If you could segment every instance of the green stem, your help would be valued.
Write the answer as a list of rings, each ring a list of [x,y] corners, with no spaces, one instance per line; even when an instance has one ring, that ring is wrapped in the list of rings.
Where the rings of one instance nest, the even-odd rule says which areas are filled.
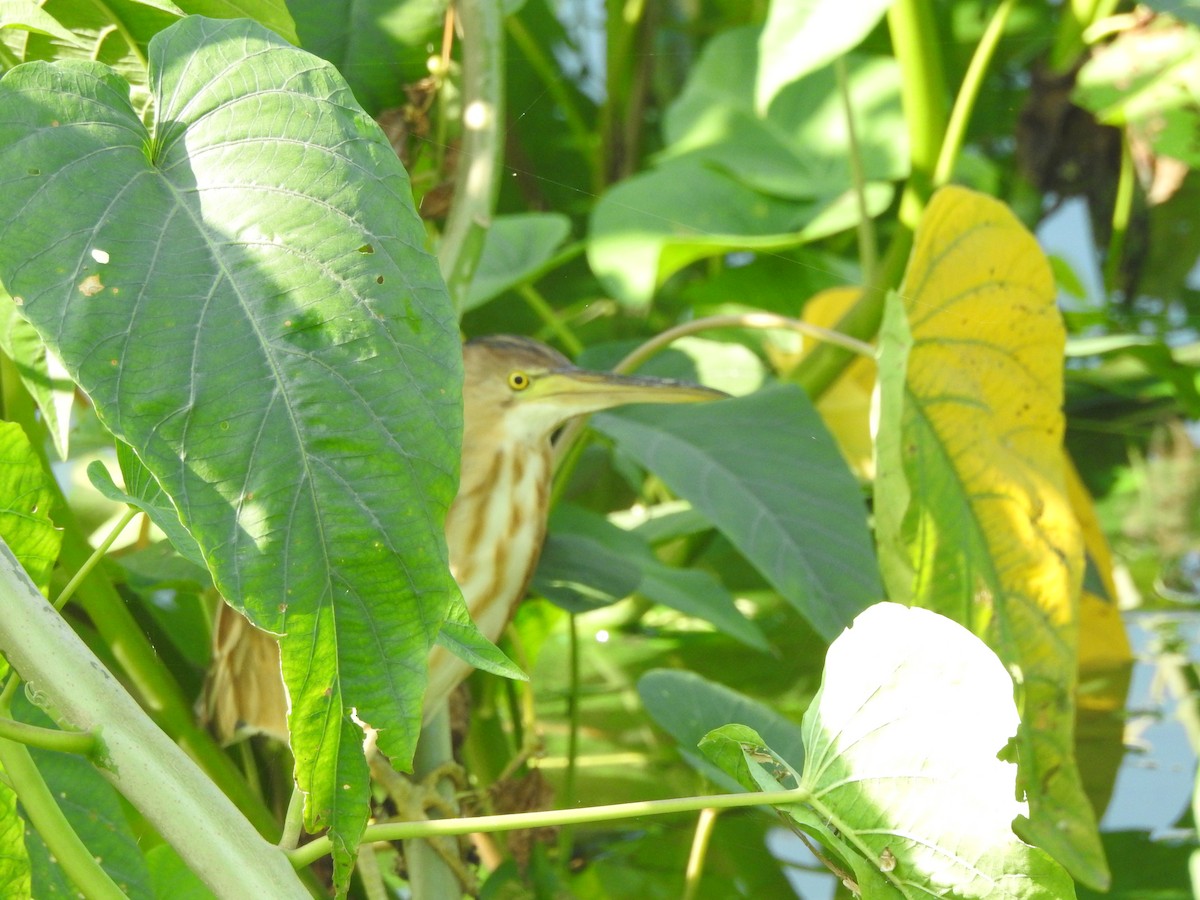
[[[284,826],[278,846],[285,850],[294,849],[298,844],[303,825],[303,816],[304,794],[294,785],[285,816]]]
[[[583,343],[578,339],[553,308],[537,290],[529,282],[517,286],[516,290],[534,312],[553,333],[570,356],[578,356],[584,349]]]
[[[486,228],[491,220],[499,187],[499,174],[503,143],[501,126],[504,116],[504,43],[501,5],[493,0],[461,0],[455,5],[463,29],[463,136],[453,198],[438,252],[440,268],[449,288],[455,308],[461,316],[468,286],[482,249],[482,241],[471,233]]]
[[[1119,283],[1126,239],[1132,212],[1136,175],[1127,136],[1123,134],[1122,138],[1120,170],[1112,217],[1112,229],[1104,269],[1105,291],[1111,296]]]
[[[947,126],[947,107],[939,32],[930,0],[895,0],[887,15],[895,56],[900,66],[901,99],[909,132],[911,172],[900,199],[899,221],[877,273],[870,278],[856,303],[835,326],[836,332],[868,342],[878,332],[887,293],[899,285],[911,249],[914,230],[934,185],[933,178]],[[815,400],[835,381],[852,358],[842,347],[825,344],[816,347],[799,365],[793,377]]]
[[[1058,31],[1055,36],[1055,42],[1050,55],[1050,68],[1057,73],[1062,73],[1071,68],[1085,47],[1084,34],[1094,23],[1112,14],[1117,5],[1117,0],[1066,0],[1062,5]]]
[[[579,640],[577,616],[572,612],[568,617],[568,653],[569,681],[567,697],[567,738],[566,761],[561,801],[566,808],[573,808],[576,801],[577,789],[580,713],[579,694],[581,686]],[[564,872],[568,871],[573,843],[573,829],[568,826],[560,828],[557,836],[558,862],[560,869]]]
[[[0,716],[0,738],[25,745],[52,751],[78,754],[87,757],[92,756],[102,745],[96,732],[69,731],[60,729],[37,726]]]
[[[598,142],[588,126],[579,110],[557,63],[550,59],[517,16],[513,15],[505,19],[505,29],[523,55],[533,71],[563,114],[565,123],[573,141],[588,161],[592,176],[592,183],[596,183],[600,163],[597,151]]]
[[[63,533],[59,562],[63,571],[84,573],[74,591],[76,604],[83,608],[125,676],[127,683],[157,724],[193,758],[264,835],[276,832],[277,824],[258,796],[250,791],[236,767],[208,733],[197,725],[190,703],[185,700],[173,676],[157,654],[102,568],[91,568],[92,548],[87,543],[57,480],[52,475],[44,438],[30,441],[48,475],[46,482],[53,494],[52,517]],[[21,422],[29,435],[45,436],[42,420],[34,415],[34,404],[18,379],[14,363],[1,353],[0,362],[5,418]],[[14,675],[5,689],[15,689],[18,680]]]
[[[877,266],[878,251],[873,221],[869,212],[866,197],[866,178],[862,160],[861,148],[858,139],[852,100],[849,84],[848,67],[844,56],[839,56],[835,63],[835,67],[838,89],[846,120],[849,151],[849,160],[854,191],[859,214],[857,225],[860,265],[864,278],[871,278]]]
[[[967,127],[987,71],[1011,13],[1018,0],[1002,0],[990,20],[973,55],[952,109],[933,175],[933,186],[937,187],[949,182],[964,140]]]
[[[570,809],[514,814],[379,824],[367,826],[363,835],[363,841],[391,841],[438,835],[457,835],[475,833],[494,833],[548,827],[556,827],[643,818],[651,816],[696,812],[708,808],[717,810],[761,806],[784,806],[805,803],[812,798],[806,787],[788,791],[711,795],[650,801],[643,801]],[[330,853],[330,839],[323,835],[287,854],[297,870]]]
[[[685,873],[685,888],[682,900],[694,900],[698,893],[700,880],[718,813],[714,808],[704,808],[699,814]]]
[[[606,5],[607,18],[606,88],[604,101],[600,107],[596,132],[600,137],[598,149],[600,156],[598,178],[593,184],[593,193],[601,193],[609,178],[620,179],[622,171],[629,167],[626,124],[631,118],[630,100],[636,76],[631,76],[631,61],[636,67],[634,46],[646,8],[646,0],[613,0]]]
[[[947,128],[948,111],[939,33],[930,0],[895,0],[887,15],[895,56],[900,66],[901,101],[908,127],[911,159],[911,172],[901,199],[900,216],[901,224],[914,231],[933,187],[933,177]]]
[[[127,900],[126,896],[83,843],[56,802],[25,745],[0,738],[0,762],[8,775],[14,790],[30,823],[45,843],[63,871],[84,897],[100,900]]]
[[[103,541],[95,549],[62,590],[54,602],[54,608],[61,611],[67,602],[92,571],[102,560],[112,545],[131,521],[139,514],[140,510],[129,506],[118,522],[110,531]]]

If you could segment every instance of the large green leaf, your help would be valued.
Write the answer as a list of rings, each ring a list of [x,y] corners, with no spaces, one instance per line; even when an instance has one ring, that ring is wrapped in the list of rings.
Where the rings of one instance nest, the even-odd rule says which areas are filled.
[[[289,0],[288,7],[294,17],[302,46],[334,64],[347,80],[361,104],[373,114],[406,102],[403,86],[429,75],[427,63],[435,38],[440,38],[448,0]]]
[[[760,29],[742,28],[722,33],[707,44],[678,99],[668,107],[664,121],[664,137],[668,145],[658,159],[694,158],[709,162],[750,187],[776,196],[799,199],[832,195],[849,189],[853,183],[847,116],[833,67],[818,68],[784,89],[761,112],[755,105],[754,88],[745,73],[763,70],[759,52]],[[908,139],[900,101],[900,68],[891,58],[850,56],[846,61],[847,87],[855,114],[856,138],[854,146],[864,177],[870,180],[895,180],[906,176],[909,168]]]
[[[890,598],[933,609],[967,626],[990,645],[1014,675],[1021,709],[1019,784],[1030,804],[1030,819],[1017,827],[1024,836],[1046,849],[1081,881],[1102,886],[1109,877],[1093,814],[1081,784],[1073,743],[1079,599],[1084,566],[1081,531],[1067,496],[1063,446],[1062,383],[1063,328],[1049,268],[1034,239],[1002,203],[961,188],[945,188],[934,196],[918,229],[901,296],[889,302],[882,333],[880,422],[877,436],[876,533]]]
[[[683,159],[627,179],[606,192],[594,206],[590,222],[587,255],[592,269],[617,299],[633,307],[647,304],[658,287],[671,275],[694,261],[734,250],[777,250],[809,242],[853,227],[858,220],[858,202],[851,191],[800,202],[787,201],[755,191],[733,177],[692,159]],[[875,215],[887,208],[893,194],[890,184],[869,183],[865,191],[869,214]]]
[[[1071,877],[1046,853],[1017,839],[1011,824],[1025,804],[1016,800],[1016,767],[1000,758],[1018,724],[1009,675],[993,653],[966,629],[933,612],[883,602],[866,611],[830,646],[821,688],[803,718],[804,764],[800,773],[753,729],[730,725],[707,736],[700,746],[706,755],[750,790],[797,789],[797,804],[780,809],[851,865],[865,897],[1034,898],[1057,900],[1075,896]]]
[[[401,765],[409,761],[419,728],[426,655],[455,587],[448,573],[442,518],[453,495],[461,412],[458,338],[448,300],[412,205],[407,178],[389,145],[333,68],[253,23],[189,17],[151,40],[149,69],[159,117],[149,134],[128,102],[128,86],[97,62],[18,66],[0,81],[0,280],[92,399],[105,426],[134,449],[169,497],[202,551],[221,592],[266,629],[280,633],[296,765],[310,829],[333,823],[339,849],[352,848],[366,815],[367,777],[359,720],[377,727],[381,748]],[[348,875],[349,856],[340,854],[339,882]]]
[[[849,4],[841,0],[772,0],[759,42],[762,60],[754,87],[757,108],[765,110],[784,86],[842,56],[861,42],[880,20],[891,4],[891,0],[867,0]]]
[[[696,407],[678,407],[669,417],[647,406],[596,416],[594,427],[618,441],[620,446],[712,521],[763,575],[826,639],[833,639],[862,610],[883,596],[859,488],[806,394],[792,386],[776,386],[749,396]]]

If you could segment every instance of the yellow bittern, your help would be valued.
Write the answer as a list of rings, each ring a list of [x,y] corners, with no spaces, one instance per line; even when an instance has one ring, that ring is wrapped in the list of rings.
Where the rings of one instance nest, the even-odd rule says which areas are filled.
[[[448,512],[445,528],[451,567],[475,624],[493,642],[507,625],[534,572],[544,538],[552,477],[552,435],[572,417],[630,403],[678,403],[710,400],[725,396],[720,392],[680,382],[584,371],[553,349],[524,337],[492,336],[464,344],[464,428],[459,491]],[[287,740],[286,701],[275,638],[250,626],[244,618],[222,604],[214,628],[214,655],[203,711],[223,741],[240,734],[262,732]],[[435,709],[472,670],[469,664],[437,646],[431,652],[425,710]]]

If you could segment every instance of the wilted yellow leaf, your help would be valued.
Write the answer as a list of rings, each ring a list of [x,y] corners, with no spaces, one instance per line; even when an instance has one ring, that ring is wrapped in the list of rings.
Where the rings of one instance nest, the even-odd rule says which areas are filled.
[[[1079,596],[1083,571],[1083,541],[1067,495],[1063,454],[1062,367],[1065,336],[1048,264],[1031,235],[1002,203],[954,186],[937,192],[919,225],[901,296],[890,298],[882,333],[880,425],[877,437],[876,521],[881,563],[891,598],[936,610],[964,624],[989,643],[1013,675],[1023,720],[1018,735],[1018,784],[1029,801],[1030,817],[1015,824],[1020,835],[1046,849],[1080,881],[1103,889],[1109,876],[1094,817],[1083,791],[1073,751]]]

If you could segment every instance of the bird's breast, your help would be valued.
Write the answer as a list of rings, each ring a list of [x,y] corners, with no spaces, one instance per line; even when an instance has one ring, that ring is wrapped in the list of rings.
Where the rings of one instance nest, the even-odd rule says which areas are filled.
[[[550,450],[496,446],[487,457],[463,466],[464,479],[447,515],[446,532],[451,568],[474,622],[489,640],[496,641],[507,625],[534,572],[544,538],[551,470]],[[468,673],[470,666],[437,647],[431,658],[431,677],[426,702],[445,696]]]

